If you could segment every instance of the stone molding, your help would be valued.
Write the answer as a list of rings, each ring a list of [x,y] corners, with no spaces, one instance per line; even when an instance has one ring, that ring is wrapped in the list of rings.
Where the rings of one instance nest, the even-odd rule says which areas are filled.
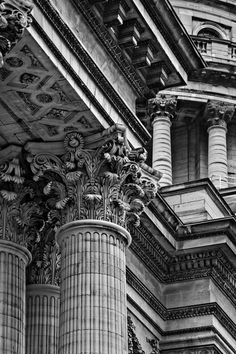
[[[81,12],[88,22],[91,28],[102,42],[104,46],[123,73],[126,78],[140,95],[142,95],[147,89],[146,85],[142,81],[140,77],[136,72],[135,68],[133,66],[125,57],[120,47],[112,37],[109,32],[106,26],[99,22],[95,15],[91,9],[91,6],[87,0],[83,0],[79,2],[73,1],[76,8]]]
[[[39,6],[43,13],[59,33],[65,40],[70,49],[91,74],[96,83],[108,98],[116,110],[121,114],[125,121],[131,128],[134,133],[142,143],[146,144],[150,139],[150,135],[147,131],[115,91],[103,74],[90,57],[70,30],[68,26],[64,23],[58,13],[50,3],[48,0],[35,0],[35,4]],[[79,76],[65,59],[53,42],[43,30],[38,23],[34,19],[33,25],[42,38],[75,81],[82,90],[95,106],[110,125],[115,124],[110,117],[91,92],[81,80]]]
[[[32,11],[33,5],[32,0],[1,0],[0,3],[0,67],[4,66],[3,65],[3,57],[16,45],[19,40],[23,37],[24,31],[30,24],[32,20],[30,13]]]
[[[235,268],[231,262],[221,249],[206,250],[195,252],[190,252],[183,254],[174,253],[175,255],[168,254],[149,230],[142,224],[137,228],[131,228],[132,243],[130,248],[135,254],[145,265],[156,278],[165,283],[173,283],[181,281],[191,280],[210,277],[224,294],[233,304],[235,307],[236,303],[236,295],[235,297],[236,285]]]
[[[218,350],[215,346],[209,345],[205,346],[197,347],[190,347],[182,349],[178,349],[164,350],[163,349],[162,354],[223,354],[222,352]]]
[[[92,227],[96,227],[99,230],[111,230],[113,233],[115,228],[117,234],[117,238],[120,239],[128,246],[130,245],[132,240],[131,239],[130,233],[125,229],[119,225],[115,224],[113,224],[110,222],[102,220],[92,220],[86,219],[88,220],[77,220],[66,224],[61,227],[57,230],[56,236],[55,236],[60,246],[63,241],[64,237],[66,237],[67,232],[74,233],[79,227],[80,229],[84,228],[88,230]]]
[[[127,281],[130,286],[135,289],[135,290],[155,312],[159,314],[161,318],[165,321],[176,320],[195,317],[212,315],[216,317],[223,327],[236,339],[236,325],[229,317],[221,308],[217,303],[209,303],[176,308],[167,309],[164,305],[163,306],[160,302],[150,290],[136,277],[132,271],[127,269]]]

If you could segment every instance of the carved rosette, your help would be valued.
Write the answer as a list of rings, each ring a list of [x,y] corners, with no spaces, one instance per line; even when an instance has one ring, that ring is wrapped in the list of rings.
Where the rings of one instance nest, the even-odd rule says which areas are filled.
[[[37,231],[42,227],[43,223],[41,218],[42,212],[35,198],[34,190],[25,182],[25,178],[23,176],[23,171],[18,158],[13,158],[12,160],[3,162],[0,166],[0,239],[14,242],[19,244],[25,246],[35,238]]]
[[[33,3],[32,0],[0,0],[0,68],[3,64],[3,58],[11,49],[22,37],[24,33],[25,28],[29,26],[32,21],[30,14],[33,7]]]
[[[227,124],[232,118],[235,110],[235,106],[232,104],[227,103],[220,101],[208,101],[206,108],[206,117],[209,128],[213,126],[221,126],[225,128],[226,130]]]
[[[173,119],[176,110],[177,100],[175,96],[159,94],[160,95],[157,95],[155,99],[150,100],[150,104],[151,118],[153,120],[157,117],[168,117],[170,120]]]
[[[50,209],[49,218],[56,215],[62,224],[77,220],[90,219],[109,221],[125,227],[131,222],[138,226],[140,215],[150,200],[155,196],[158,186],[157,182],[160,177],[158,173],[145,164],[146,154],[144,149],[131,150],[127,142],[124,129],[120,126],[116,125],[99,134],[85,138],[76,131],[67,133],[64,143],[64,154],[58,156],[47,153],[32,155],[28,157],[35,180],[43,179],[45,184],[43,192],[47,199],[46,205]]]

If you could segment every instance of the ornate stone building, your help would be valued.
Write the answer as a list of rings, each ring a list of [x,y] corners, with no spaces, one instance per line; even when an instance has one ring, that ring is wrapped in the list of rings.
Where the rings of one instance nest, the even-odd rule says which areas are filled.
[[[236,354],[236,234],[235,203],[236,169],[234,159],[236,153],[235,124],[236,25],[235,21],[236,5],[233,0],[198,1],[172,0],[0,0],[0,289],[0,354]]]

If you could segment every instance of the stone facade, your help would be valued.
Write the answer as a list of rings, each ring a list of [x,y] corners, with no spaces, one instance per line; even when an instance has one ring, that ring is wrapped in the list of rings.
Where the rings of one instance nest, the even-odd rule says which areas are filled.
[[[34,0],[34,8],[30,0],[0,0],[0,273],[0,353],[8,354],[236,354],[236,262],[235,145],[235,109],[236,29],[235,20],[236,6],[233,1],[217,0],[213,8],[211,1],[155,0],[84,0],[78,1]]]

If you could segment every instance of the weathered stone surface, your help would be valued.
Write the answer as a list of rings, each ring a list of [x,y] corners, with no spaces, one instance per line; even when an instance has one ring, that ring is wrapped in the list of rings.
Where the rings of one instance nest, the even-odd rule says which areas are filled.
[[[39,284],[32,285],[28,285],[26,289],[26,302],[27,306],[26,317],[26,354],[58,354],[59,328],[59,320],[60,298],[60,291],[59,286]]]
[[[81,220],[69,223],[63,226],[58,232],[57,238],[60,245],[62,254],[61,287],[60,331],[59,354],[65,354],[71,352],[108,354],[127,353],[127,309],[126,300],[125,249],[131,241],[129,233],[121,227],[113,223],[97,220]]]
[[[30,262],[31,258],[29,251],[24,247],[10,241],[0,240],[0,353],[14,354],[16,353],[25,354],[25,343],[26,305],[25,301],[26,287],[26,265]]]

